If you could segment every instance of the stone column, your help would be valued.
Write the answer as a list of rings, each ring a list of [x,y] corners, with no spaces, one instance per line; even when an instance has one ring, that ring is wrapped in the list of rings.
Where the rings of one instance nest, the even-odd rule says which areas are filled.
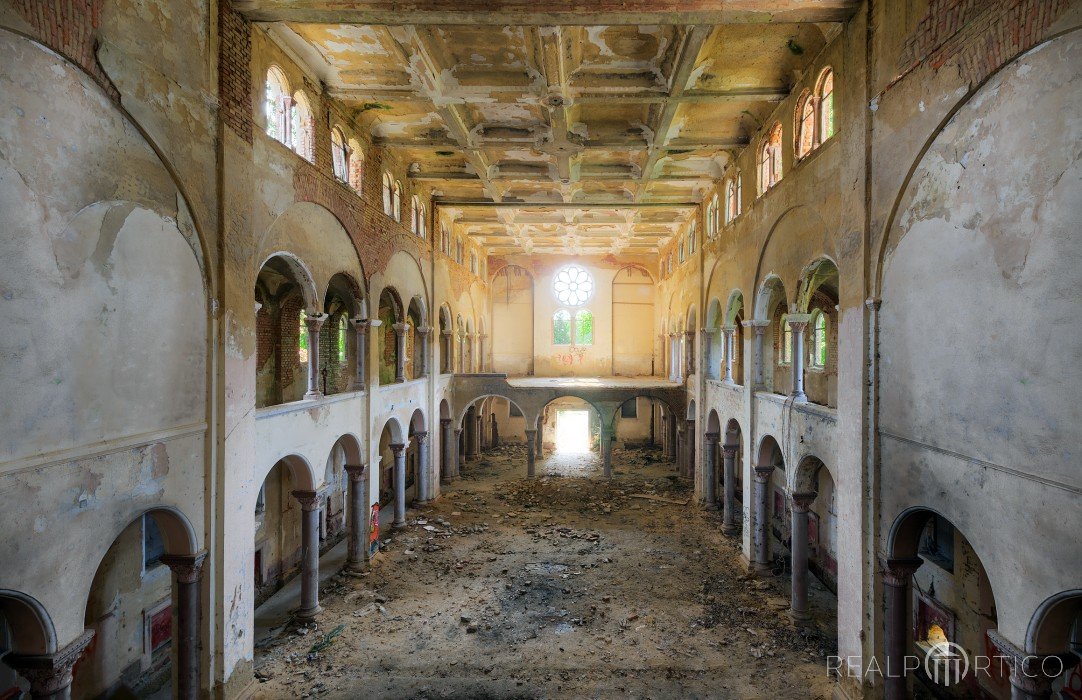
[[[762,573],[770,570],[771,566],[769,555],[769,525],[767,517],[770,479],[775,467],[771,465],[756,465],[754,469],[755,487],[753,545],[754,558],[753,567],[755,571]]]
[[[719,440],[719,434],[714,432],[705,433],[705,442],[703,464],[703,492],[704,496],[703,503],[704,507],[709,510],[718,510],[716,487],[717,479],[716,463],[717,459],[717,447]]]
[[[477,459],[478,453],[478,433],[477,414],[471,417],[467,414],[465,430],[466,430],[466,438],[465,443],[466,455],[467,461],[473,461]]]
[[[791,493],[791,604],[789,615],[794,622],[801,623],[808,619],[807,597],[808,593],[808,517],[810,506],[817,494],[813,492]]]
[[[478,334],[478,372],[486,372],[486,339],[488,338],[488,334],[484,333]]]
[[[765,385],[764,362],[764,337],[766,329],[769,325],[769,321],[755,320],[743,321],[743,327],[754,330],[753,349],[753,365],[754,369],[753,376],[753,389],[762,389]]]
[[[355,350],[356,354],[355,367],[355,375],[349,388],[354,391],[360,391],[365,389],[365,367],[367,347],[366,346],[368,323],[367,319],[358,318],[354,318],[349,320],[355,330]]]
[[[685,433],[686,440],[685,469],[685,475],[693,480],[696,466],[695,461],[696,457],[695,440],[695,421],[692,417],[687,420],[687,427]]]
[[[886,700],[904,700],[907,696],[907,686],[904,666],[908,624],[908,588],[911,575],[923,562],[920,557],[887,559],[882,562],[882,574],[884,587],[886,628],[885,633],[885,648],[884,691]]]
[[[685,348],[685,362],[686,370],[685,374],[688,378],[698,370],[695,366],[695,339],[696,335],[694,331],[686,331],[684,334]]]
[[[12,668],[30,683],[30,696],[36,700],[69,700],[71,696],[72,669],[82,656],[94,635],[94,630],[86,630],[71,643],[54,653],[39,655],[21,655],[10,653],[3,658],[3,662]]]
[[[199,627],[200,619],[200,583],[203,564],[207,553],[203,551],[192,555],[166,555],[161,558],[162,563],[166,564],[176,576],[177,584],[177,648],[176,652],[177,666],[177,698],[184,700],[196,700],[200,693]]]
[[[790,396],[794,403],[807,403],[807,397],[804,391],[804,331],[811,317],[807,314],[789,314],[785,319],[792,329],[793,347],[792,367],[793,377],[793,388]]]
[[[1008,640],[996,630],[989,630],[988,635],[990,640],[1004,658],[1010,668],[1011,700],[1049,700],[1052,696],[1052,683],[1078,663],[1079,659],[1077,655],[1067,652],[1059,654],[1028,654]]]
[[[323,394],[319,389],[318,379],[319,375],[319,340],[321,327],[328,317],[324,312],[319,314],[306,314],[305,323],[308,335],[308,387],[303,399],[312,400],[322,398]]]
[[[705,376],[712,379],[716,379],[717,375],[713,368],[712,349],[712,339],[713,335],[717,330],[713,328],[705,328],[701,330],[702,338],[702,355],[701,363]]]
[[[677,420],[675,415],[670,412],[667,416],[666,423],[666,454],[670,459],[677,460]]]
[[[453,454],[455,455],[454,466],[454,478],[461,476],[461,465],[464,458],[464,442],[461,438],[462,428],[457,428],[453,430]]]
[[[488,448],[485,440],[484,421],[483,415],[479,414],[475,417],[476,425],[475,433],[477,437],[477,441],[478,453]]]
[[[535,447],[537,430],[525,429],[527,448],[527,477],[531,478],[535,477],[535,466],[536,460]]]
[[[686,442],[684,438],[684,430],[679,420],[674,418],[675,428],[675,468],[677,473],[681,475],[685,473],[685,446]]]
[[[428,431],[414,432],[418,450],[418,493],[417,498],[420,503],[428,503],[431,499],[428,486],[429,474],[429,458],[430,444],[428,438]]]
[[[298,619],[305,620],[313,619],[323,610],[319,603],[319,530],[322,500],[322,494],[316,491],[296,490],[291,493],[298,501],[302,508],[302,545],[301,568],[301,604],[295,615]]]
[[[469,369],[465,365],[465,341],[466,335],[465,331],[460,329],[458,333],[458,371],[461,373],[469,373]]]
[[[396,345],[397,353],[396,372],[395,383],[401,383],[405,381],[406,345],[406,334],[410,326],[406,323],[396,323],[391,326],[396,334]]]
[[[441,344],[441,359],[442,369],[444,373],[451,373],[454,369],[454,349],[453,332],[449,330],[442,330],[441,335],[445,342]]]
[[[733,370],[733,344],[736,328],[735,326],[728,325],[722,327],[723,337],[723,345],[725,360],[725,371],[723,381],[730,383],[734,383]]]
[[[603,474],[605,478],[612,478],[612,446],[615,439],[614,430],[602,427],[600,434],[600,446],[602,451],[603,469]]]
[[[676,382],[681,381],[681,368],[682,356],[679,350],[679,346],[676,333],[669,333],[670,357],[670,380]]]
[[[494,413],[491,418],[491,426],[490,430],[491,434],[491,443],[492,447],[499,447],[499,435],[498,422]]]
[[[346,569],[358,572],[363,570],[365,562],[365,554],[366,542],[364,527],[366,511],[367,477],[365,465],[356,465],[346,464],[344,468],[349,478],[348,487],[349,510],[348,551]]]
[[[544,459],[543,446],[543,428],[538,428],[536,432],[536,459]]]
[[[423,378],[428,377],[430,372],[429,361],[429,339],[432,329],[427,326],[422,326],[416,329],[417,338],[420,345],[420,351],[421,363],[419,376]]]
[[[454,451],[457,447],[454,441],[454,434],[451,425],[451,419],[441,419],[440,423],[441,427],[441,443],[443,459],[441,479],[441,483],[446,484],[450,484],[454,477]]]
[[[723,533],[730,536],[737,534],[738,530],[736,523],[735,512],[735,463],[739,448],[739,444],[724,444],[723,450],[724,463],[723,468],[723,485],[724,489],[723,510]]]
[[[400,528],[406,525],[405,515],[406,511],[406,453],[404,444],[397,443],[389,445],[394,459],[394,516],[392,527]]]

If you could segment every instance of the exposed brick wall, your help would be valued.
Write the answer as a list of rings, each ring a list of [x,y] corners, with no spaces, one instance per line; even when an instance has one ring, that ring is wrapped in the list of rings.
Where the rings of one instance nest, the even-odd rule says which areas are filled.
[[[219,95],[220,111],[222,122],[247,143],[252,143],[253,126],[252,103],[252,82],[250,69],[251,55],[251,24],[240,14],[232,9],[229,0],[221,0],[219,7]]]
[[[1044,38],[1048,29],[1069,4],[1067,0],[931,0],[926,14],[906,43],[898,63],[903,75],[922,63],[928,63],[936,70],[956,58],[964,77],[972,84],[978,83],[1014,56],[1031,48]]]
[[[105,0],[13,0],[13,5],[32,27],[37,40],[83,68],[101,85],[112,98],[118,99],[120,94],[96,59],[97,31],[100,25],[101,11]]]

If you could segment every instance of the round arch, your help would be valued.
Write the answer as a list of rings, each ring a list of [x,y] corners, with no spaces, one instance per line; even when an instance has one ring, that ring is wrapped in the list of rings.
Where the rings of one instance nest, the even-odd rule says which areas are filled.
[[[386,422],[381,431],[381,436],[384,431],[389,432],[392,444],[405,444],[408,437],[404,428],[397,418],[392,416]]]
[[[1062,653],[1069,650],[1072,628],[1082,616],[1082,588],[1059,592],[1043,601],[1032,616],[1026,633],[1025,648],[1026,653],[1042,655]]]
[[[506,400],[518,410],[526,419],[527,430],[531,424],[529,416],[523,409],[522,405],[505,395],[497,393],[490,394],[483,394],[475,397],[462,407],[457,416],[454,417],[454,426],[456,430],[464,429],[463,423],[469,409],[475,405],[479,406],[485,400],[491,398],[500,398]],[[443,406],[446,402],[445,400],[441,405],[441,419],[443,416]],[[537,416],[533,416],[532,424],[536,425]],[[448,414],[450,414],[450,408],[448,405]]]
[[[12,643],[11,653],[22,655],[39,655],[55,653],[58,649],[56,632],[51,618],[41,603],[30,595],[10,589],[0,589],[0,618],[6,622],[12,635],[11,639]]]
[[[784,454],[777,440],[771,435],[765,435],[760,441],[756,461],[756,466],[771,466],[784,470],[785,466],[784,459]]]
[[[275,465],[282,462],[287,466],[298,490],[317,491],[318,480],[313,467],[304,457],[296,454],[286,454],[273,461],[270,465],[258,478],[257,484],[261,484],[269,475]]]

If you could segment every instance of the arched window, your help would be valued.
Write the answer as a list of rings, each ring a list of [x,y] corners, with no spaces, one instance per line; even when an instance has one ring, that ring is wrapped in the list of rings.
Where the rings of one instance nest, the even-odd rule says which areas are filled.
[[[797,158],[802,158],[810,152],[817,145],[815,135],[816,122],[815,117],[815,100],[809,91],[805,90],[798,101],[796,113],[797,117],[796,126],[797,137],[796,144],[796,152]]]
[[[444,255],[450,256],[450,233],[445,224],[441,224],[440,228],[441,244],[441,249]]]
[[[331,133],[332,157],[332,164],[334,176],[339,180],[343,182],[348,182],[349,172],[349,156],[344,136],[342,130],[338,127],[333,127]]]
[[[289,120],[287,119],[292,101],[287,80],[281,70],[275,66],[271,66],[267,71],[264,106],[266,134],[284,144],[289,145]]]
[[[715,192],[707,208],[706,218],[707,226],[707,236],[713,238],[717,233],[719,228],[718,215],[719,217],[718,204],[718,196]]]
[[[741,199],[741,182],[739,172],[736,172],[728,181],[726,189],[726,201],[725,224],[732,222],[740,213]]]
[[[574,344],[580,346],[593,344],[593,315],[589,310],[583,309],[576,312],[575,316],[574,331]]]
[[[553,314],[552,345],[571,345],[571,315],[566,309],[559,309]]]
[[[427,211],[424,204],[419,204],[419,216],[418,225],[420,238],[427,239]]]
[[[677,248],[677,259],[678,263],[683,263],[686,258],[686,250],[685,246],[682,242],[678,241]]]
[[[347,331],[348,327],[347,323],[346,314],[342,313],[339,319],[338,327],[337,350],[338,362],[340,365],[346,363],[346,355]]]
[[[786,314],[781,316],[782,334],[782,347],[780,348],[779,359],[780,364],[790,364],[792,360],[793,343],[792,326],[788,323]]]
[[[307,363],[309,350],[308,345],[308,335],[306,321],[306,314],[303,309],[299,311],[299,327],[298,348],[298,360],[302,365]]]
[[[392,195],[393,217],[397,222],[401,222],[402,218],[402,204],[401,200],[402,196],[402,192],[401,183],[397,180],[393,183],[392,190]]]
[[[355,139],[350,139],[347,152],[348,172],[348,183],[357,193],[361,193],[362,189],[364,166],[364,155],[359,143]]]
[[[812,323],[812,333],[810,353],[811,366],[818,368],[825,367],[827,359],[827,322],[826,315],[817,309],[813,314]]]
[[[817,143],[823,143],[834,135],[835,128],[833,102],[833,71],[828,66],[820,75],[816,89],[817,103],[819,115],[819,130]]]
[[[455,246],[455,259],[457,263],[461,265],[464,259],[464,247],[461,238],[457,238]]]
[[[782,152],[781,148],[782,128],[780,123],[775,123],[768,132],[760,148],[758,161],[760,194],[764,193],[776,184],[782,177]]]
[[[394,216],[394,207],[393,196],[394,182],[390,173],[385,171],[383,178],[383,211],[386,216]]]
[[[476,252],[471,251],[470,256],[470,270],[472,274],[477,275],[478,273],[478,260]]]
[[[419,235],[421,234],[421,207],[419,198],[416,194],[411,197],[411,230],[415,233]]]
[[[690,226],[687,236],[687,249],[689,258],[695,253],[696,247],[696,237],[697,229],[696,222],[693,221]]]
[[[311,107],[304,93],[298,91],[294,96],[291,111],[290,128],[291,144],[292,148],[296,153],[310,162],[314,161],[314,121]]]
[[[553,279],[553,291],[558,301],[562,304],[568,306],[580,306],[586,303],[592,294],[594,285],[593,277],[582,267],[578,265],[567,265],[558,271]]]

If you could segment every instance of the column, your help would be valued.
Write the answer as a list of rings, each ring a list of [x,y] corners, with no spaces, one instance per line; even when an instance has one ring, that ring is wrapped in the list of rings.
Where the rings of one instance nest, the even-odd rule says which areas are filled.
[[[680,351],[676,333],[669,333],[670,351],[670,361],[671,365],[670,380],[679,383],[682,379],[681,370],[682,354]]]
[[[812,492],[791,493],[791,604],[789,615],[794,622],[800,623],[808,619],[807,597],[808,593],[808,515],[810,506],[817,494]]]
[[[466,433],[465,447],[467,460],[472,461],[476,460],[478,455],[478,430],[477,415],[473,415],[467,414],[465,427]]]
[[[203,551],[192,555],[167,555],[162,557],[161,561],[168,566],[176,576],[177,584],[177,635],[176,639],[177,679],[177,697],[181,700],[196,700],[200,693],[199,627],[200,619],[200,583],[203,564],[207,553]]]
[[[303,399],[312,400],[322,398],[323,394],[319,389],[318,381],[319,371],[319,342],[320,328],[328,317],[324,312],[319,314],[306,314],[305,323],[308,335],[308,389]]]
[[[807,403],[807,397],[804,391],[804,363],[805,359],[804,346],[804,331],[810,319],[810,314],[788,314],[786,320],[792,329],[793,347],[792,367],[793,377],[793,388],[790,396],[794,403]]]
[[[882,562],[882,574],[884,587],[886,628],[885,633],[885,646],[884,691],[886,700],[904,700],[907,696],[907,686],[904,667],[908,624],[908,587],[911,575],[923,562],[920,557],[912,558],[887,559]]]
[[[300,607],[295,614],[298,619],[305,620],[313,619],[323,610],[319,603],[319,529],[322,500],[322,494],[316,491],[296,490],[291,493],[298,501],[302,508],[302,545],[301,568],[301,600]]]
[[[666,456],[673,460],[677,460],[677,420],[675,414],[668,412],[666,419]]]
[[[600,439],[603,463],[603,474],[605,478],[612,478],[612,446],[615,439],[614,431],[612,429],[603,427],[600,433]]]
[[[396,374],[395,383],[401,383],[405,381],[406,345],[406,334],[410,326],[406,323],[396,323],[391,326],[396,334],[396,347],[397,351]]]
[[[544,459],[543,446],[543,428],[539,427],[536,432],[536,458],[540,459]]]
[[[720,437],[718,433],[712,432],[705,434],[705,443],[703,463],[703,491],[704,495],[703,506],[709,510],[718,510],[716,489],[717,477],[716,467],[717,453],[717,447]]]
[[[349,320],[355,330],[355,351],[356,355],[355,364],[355,375],[349,388],[353,391],[361,391],[365,389],[365,370],[368,320],[357,317]]]
[[[743,327],[754,330],[753,349],[753,365],[754,369],[753,378],[753,389],[762,389],[765,385],[764,362],[764,339],[765,331],[769,324],[769,321],[756,320],[743,321]]]
[[[454,477],[454,452],[456,445],[450,419],[440,419],[441,430],[442,466],[441,483],[446,484],[450,484]]]
[[[455,455],[454,466],[454,478],[461,476],[461,465],[464,460],[464,442],[461,438],[462,428],[457,428],[453,430],[453,454]]]
[[[491,418],[491,435],[492,439],[491,441],[492,447],[499,447],[499,435],[498,422],[494,413]]]
[[[728,325],[722,327],[723,337],[723,348],[725,360],[725,371],[723,381],[729,383],[733,383],[733,344],[736,328],[735,326]]]
[[[724,489],[723,510],[723,533],[730,536],[737,534],[738,530],[736,523],[735,510],[735,463],[739,448],[739,444],[724,444],[723,449],[723,485]]]
[[[478,372],[486,372],[486,350],[488,334],[484,333],[478,334]]]
[[[685,461],[685,448],[686,442],[684,438],[684,430],[679,420],[674,418],[675,426],[675,437],[676,447],[675,462],[676,460],[675,468],[676,472],[681,475],[685,472],[684,459]]]
[[[394,488],[395,492],[394,507],[394,516],[392,527],[400,528],[406,525],[405,515],[406,511],[406,459],[405,444],[389,444],[394,460]]]
[[[430,445],[428,438],[429,436],[427,431],[423,431],[414,433],[418,450],[418,493],[417,498],[419,502],[426,503],[430,501],[431,497],[429,493],[429,465],[430,461],[429,457]]]
[[[461,373],[469,373],[469,369],[465,365],[465,342],[466,334],[464,330],[460,329],[458,333],[458,371]]]
[[[770,570],[768,518],[767,518],[770,478],[775,466],[769,465],[756,465],[754,469],[755,489],[754,512],[753,551],[754,555],[753,566],[754,570],[761,573]]]
[[[686,370],[685,374],[689,377],[697,372],[695,364],[695,339],[696,335],[694,331],[686,331],[684,335],[685,347],[685,362]]]
[[[444,341],[441,345],[441,359],[442,371],[445,373],[450,373],[454,371],[454,344],[452,331],[448,330],[442,330],[441,335]]]
[[[717,375],[713,367],[712,350],[712,337],[716,330],[712,328],[705,328],[701,330],[702,338],[702,370],[707,378],[716,379]]]
[[[1005,638],[996,630],[989,630],[988,635],[990,640],[1005,659],[1010,669],[1011,700],[1049,700],[1052,696],[1052,683],[1078,663],[1079,659],[1077,655],[1067,652],[1060,654],[1030,654],[1024,651]]]
[[[429,377],[429,339],[432,328],[427,326],[422,326],[416,329],[417,338],[420,345],[420,351],[421,363],[419,377]]]
[[[685,467],[685,475],[694,480],[696,451],[695,448],[695,421],[692,417],[687,420],[687,427],[685,433],[686,442]]]
[[[94,630],[86,630],[71,643],[54,653],[39,655],[19,655],[9,652],[2,661],[16,671],[31,684],[30,695],[36,700],[69,700],[71,696],[72,669],[82,656],[94,635]]]
[[[484,443],[484,421],[483,417],[480,413],[475,417],[476,425],[475,431],[478,455],[486,446]]]
[[[356,465],[346,464],[344,468],[348,476],[348,511],[349,518],[348,529],[348,549],[346,569],[352,571],[362,571],[364,567],[366,542],[364,527],[365,517],[367,509],[366,504],[367,482],[365,465]]]
[[[535,477],[535,466],[536,460],[535,447],[537,430],[527,429],[525,431],[527,446],[527,477],[531,478]]]

